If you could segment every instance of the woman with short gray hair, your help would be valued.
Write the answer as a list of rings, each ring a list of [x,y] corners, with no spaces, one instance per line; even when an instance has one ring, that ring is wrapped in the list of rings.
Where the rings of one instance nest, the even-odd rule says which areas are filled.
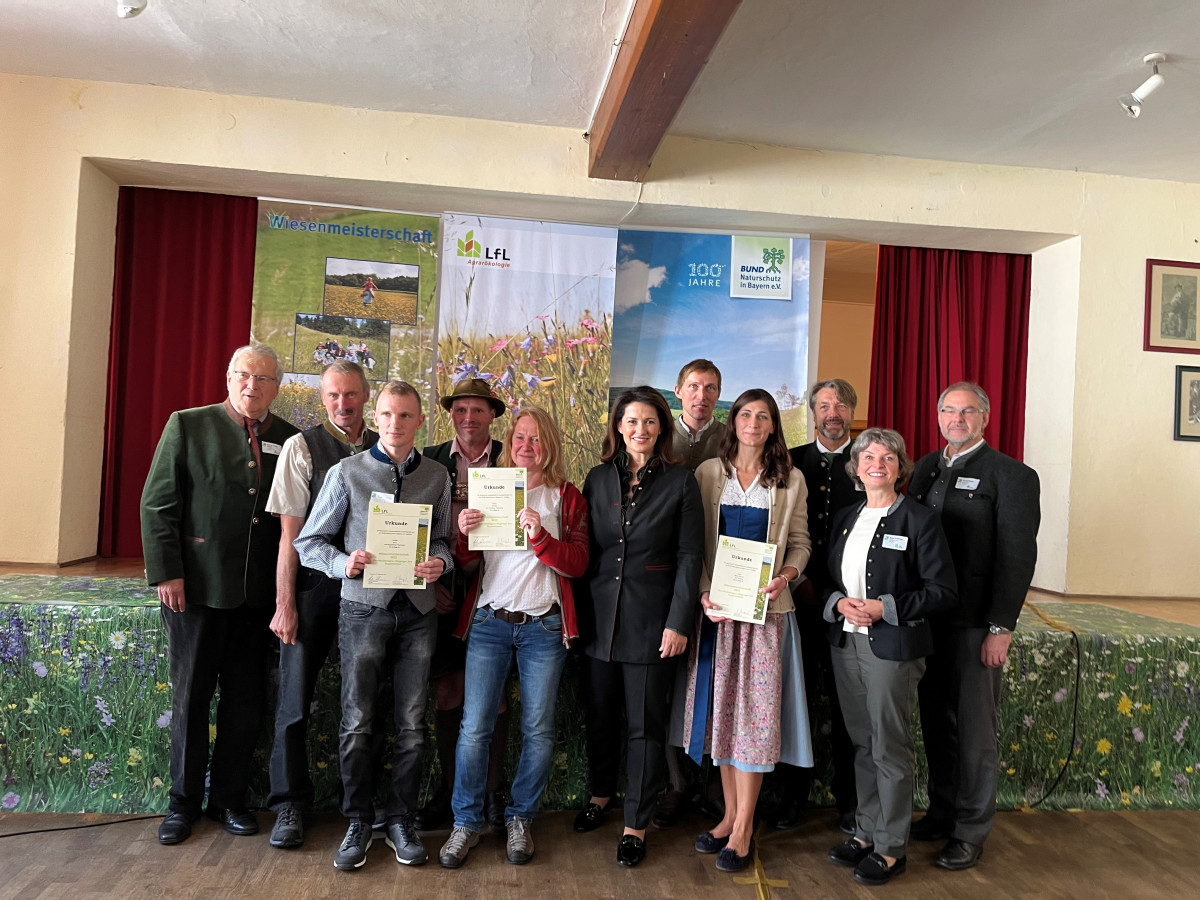
[[[915,755],[910,723],[917,687],[934,640],[927,616],[953,607],[957,602],[955,572],[937,514],[921,504],[907,501],[898,491],[914,469],[901,436],[895,431],[870,427],[855,440],[847,470],[866,495],[863,503],[841,509],[834,518],[827,561],[833,584],[825,594],[824,616],[828,623],[837,692],[846,726],[854,746],[858,804],[855,836],[829,850],[831,861],[854,868],[854,879],[868,885],[882,884],[905,871],[908,833],[911,818]]]

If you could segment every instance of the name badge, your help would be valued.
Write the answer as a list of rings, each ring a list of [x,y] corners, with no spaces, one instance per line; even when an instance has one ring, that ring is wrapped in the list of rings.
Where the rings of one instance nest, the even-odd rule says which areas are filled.
[[[903,551],[907,549],[908,542],[909,538],[907,536],[895,535],[889,535],[885,534],[882,543],[883,548]]]
[[[372,491],[371,498],[372,502],[383,502],[390,503],[395,502],[394,494],[388,492],[376,491]]]
[[[279,455],[282,450],[282,445],[276,443],[263,441],[260,445],[262,452],[274,455]]]
[[[980,482],[979,478],[958,477],[955,485],[956,489],[973,490],[978,488]]]

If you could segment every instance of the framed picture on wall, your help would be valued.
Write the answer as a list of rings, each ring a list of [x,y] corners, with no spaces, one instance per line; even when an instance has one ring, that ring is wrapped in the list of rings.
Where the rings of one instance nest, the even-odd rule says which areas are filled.
[[[1197,331],[1198,296],[1200,284],[1200,263],[1147,259],[1144,350],[1200,353],[1200,342]]]
[[[1200,441],[1200,366],[1176,366],[1174,431],[1174,440]]]

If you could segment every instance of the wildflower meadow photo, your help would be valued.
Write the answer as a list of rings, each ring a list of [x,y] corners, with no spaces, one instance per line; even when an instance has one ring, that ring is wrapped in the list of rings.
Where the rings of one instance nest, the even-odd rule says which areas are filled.
[[[609,375],[612,351],[612,314],[616,233],[614,229],[446,215],[442,225],[449,249],[440,285],[435,396],[446,396],[465,378],[483,378],[511,411],[533,404],[547,409],[562,429],[569,479],[578,484],[597,461],[607,422]],[[447,414],[437,405],[433,407],[432,442],[449,440],[454,434]],[[492,434],[499,439],[508,427],[507,416],[496,420]]]

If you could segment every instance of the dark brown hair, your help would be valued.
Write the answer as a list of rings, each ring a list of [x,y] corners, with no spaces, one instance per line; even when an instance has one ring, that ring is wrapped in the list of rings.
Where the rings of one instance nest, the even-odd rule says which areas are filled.
[[[741,394],[735,401],[730,411],[726,430],[723,435],[718,455],[727,477],[732,476],[739,444],[736,432],[736,419],[741,410],[751,402],[760,401],[766,405],[773,424],[773,432],[767,439],[762,452],[763,471],[762,484],[768,487],[787,487],[792,467],[778,407],[772,395],[763,389],[749,389]]]
[[[612,461],[625,447],[624,439],[618,430],[618,426],[628,406],[633,403],[643,403],[654,407],[660,419],[660,431],[652,453],[661,458],[664,463],[672,464],[677,462],[673,449],[673,417],[665,399],[659,391],[651,387],[643,385],[625,390],[615,400],[610,411],[607,429],[602,448],[601,460],[606,463]]]

